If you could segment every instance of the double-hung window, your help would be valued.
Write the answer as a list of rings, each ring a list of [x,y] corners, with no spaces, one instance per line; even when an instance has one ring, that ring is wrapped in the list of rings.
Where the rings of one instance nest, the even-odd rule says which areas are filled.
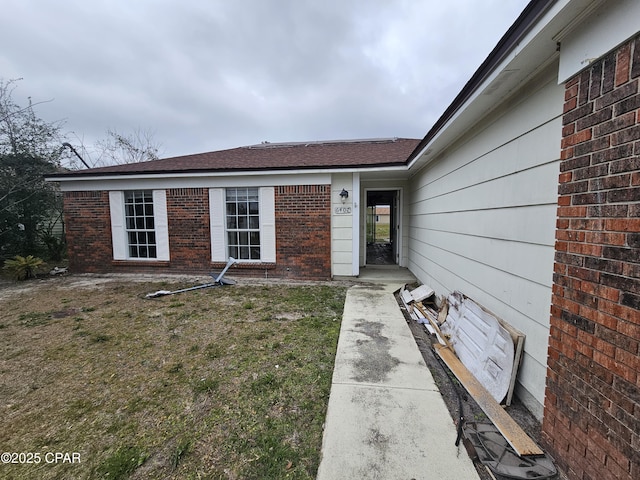
[[[239,260],[261,260],[259,192],[257,188],[226,188],[226,222],[228,255]]]
[[[226,262],[230,256],[241,261],[249,262],[272,263],[276,262],[275,205],[275,188],[270,187],[222,187],[209,189],[211,240],[211,258],[213,262]]]
[[[129,258],[157,258],[157,250],[154,215],[154,209],[152,191],[148,190],[140,191],[126,191],[124,194],[125,218],[125,225],[128,247],[128,254]]]
[[[109,197],[113,252],[114,260],[146,260],[165,261],[170,260],[168,233],[166,190],[128,190],[126,191],[109,191]]]

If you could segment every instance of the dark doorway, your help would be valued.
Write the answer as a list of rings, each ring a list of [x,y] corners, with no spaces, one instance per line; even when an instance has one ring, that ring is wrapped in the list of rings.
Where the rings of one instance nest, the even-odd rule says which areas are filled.
[[[398,263],[397,255],[398,209],[397,190],[382,191],[372,190],[367,192],[366,223],[366,236],[367,252],[366,265],[394,265]]]

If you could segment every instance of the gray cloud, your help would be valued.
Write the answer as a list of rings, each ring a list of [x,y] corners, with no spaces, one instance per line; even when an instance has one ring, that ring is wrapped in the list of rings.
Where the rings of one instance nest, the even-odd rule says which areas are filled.
[[[325,0],[153,1],[149,0],[127,1],[21,0],[4,5],[0,26],[0,76],[5,79],[24,77],[13,96],[21,104],[30,96],[36,101],[51,99],[55,101],[38,106],[37,113],[47,120],[65,119],[71,139],[89,146],[106,135],[108,127],[125,133],[139,127],[153,132],[167,157],[268,141],[294,141],[385,136],[422,137],[526,5],[526,0],[457,0],[441,1]]]

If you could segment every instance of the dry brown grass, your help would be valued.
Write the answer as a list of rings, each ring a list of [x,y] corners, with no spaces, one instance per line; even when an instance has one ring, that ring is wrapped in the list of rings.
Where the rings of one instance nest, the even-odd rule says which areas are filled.
[[[162,289],[172,290],[190,284],[136,283],[120,280],[105,282],[69,277],[0,288],[0,449],[9,452],[32,452],[41,454],[41,463],[25,465],[0,464],[1,478],[173,478],[178,479],[314,478],[319,460],[322,431],[345,292],[341,285],[248,285],[209,289],[145,300],[144,294]],[[46,452],[79,452],[81,463],[46,463]]]

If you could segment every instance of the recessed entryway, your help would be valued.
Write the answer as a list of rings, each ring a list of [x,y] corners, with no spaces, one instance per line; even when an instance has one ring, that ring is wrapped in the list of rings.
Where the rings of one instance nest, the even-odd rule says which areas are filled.
[[[397,239],[399,227],[398,202],[398,190],[367,190],[366,196],[365,230],[366,240],[366,265],[398,265],[398,243]]]

